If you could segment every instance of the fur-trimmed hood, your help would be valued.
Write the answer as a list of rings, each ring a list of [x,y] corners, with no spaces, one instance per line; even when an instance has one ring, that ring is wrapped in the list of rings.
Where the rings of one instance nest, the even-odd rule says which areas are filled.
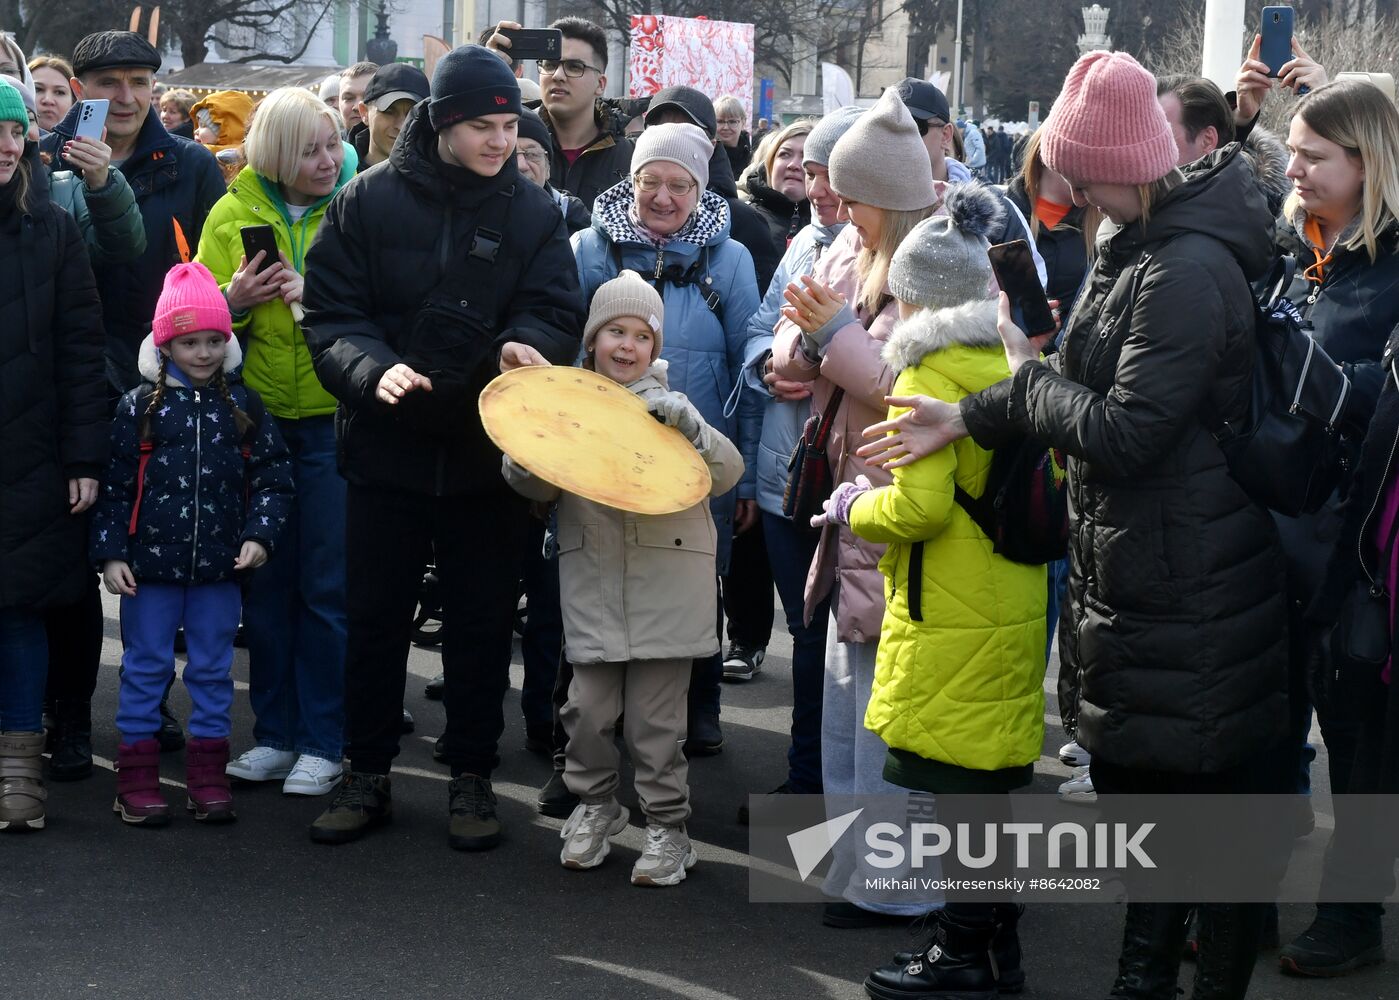
[[[1279,138],[1263,128],[1255,127],[1242,145],[1241,153],[1251,166],[1273,214],[1278,214],[1284,201],[1293,189],[1293,184],[1286,174],[1289,158],[1285,145]]]
[[[159,376],[159,366],[160,352],[154,343],[153,333],[146,335],[141,344],[138,355],[138,371],[146,381],[155,384]],[[243,358],[241,348],[237,337],[229,338],[223,366],[224,375],[231,374],[241,366]],[[184,374],[173,365],[167,366],[166,385],[189,385],[179,377]]]
[[[885,344],[882,354],[884,362],[894,371],[916,366],[925,355],[955,345],[976,347],[1001,346],[1002,342],[997,327],[997,299],[986,299],[966,303],[953,307],[934,310],[924,309],[896,323]]]

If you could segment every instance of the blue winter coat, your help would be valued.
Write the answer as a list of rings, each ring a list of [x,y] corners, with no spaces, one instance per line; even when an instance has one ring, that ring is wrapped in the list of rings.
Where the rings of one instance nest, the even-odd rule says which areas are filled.
[[[755,498],[754,465],[761,428],[762,403],[754,393],[744,393],[739,407],[726,412],[726,403],[739,380],[749,335],[749,323],[760,302],[753,261],[748,250],[730,238],[730,216],[727,202],[717,193],[704,192],[694,225],[668,241],[661,251],[637,234],[627,215],[635,197],[628,177],[597,197],[591,227],[571,237],[585,299],[619,272],[613,246],[620,248],[622,266],[650,278],[659,267],[677,266],[683,272],[699,259],[722,303],[723,323],[705,302],[699,286],[664,283],[661,289],[665,310],[663,329],[663,357],[668,361],[670,386],[688,397],[710,426],[719,430],[738,446],[746,467],[737,490],[711,500],[711,509],[719,537],[718,567],[721,574],[727,571],[736,498]]]
[[[211,152],[198,144],[167,132],[153,107],[142,125],[133,154],[119,167],[134,194],[144,223],[147,247],[141,255],[124,263],[94,262],[106,333],[108,379],[114,394],[136,387],[142,379],[138,371],[138,350],[149,328],[166,272],[176,263],[193,258],[207,213],[225,192],[223,175]],[[41,139],[40,148],[52,156],[51,171],[77,169],[61,157],[62,145],[72,138],[81,106],[79,101],[55,128]],[[183,248],[176,230],[177,223],[184,240]]]
[[[125,394],[118,404],[112,430],[111,462],[92,521],[89,554],[98,568],[111,559],[127,561],[138,583],[154,582],[187,585],[215,583],[234,579],[234,564],[244,541],[255,540],[271,553],[290,512],[294,496],[291,460],[274,418],[263,412],[246,461],[241,453],[242,440],[227,403],[216,388],[194,389],[176,366],[168,365],[162,406],[152,418],[152,450],[145,473],[135,535],[128,532],[136,495],[140,452],[139,429],[144,408],[158,376],[158,353],[150,336],[142,343],[140,368],[148,383]],[[230,374],[242,360],[236,339],[231,341],[224,367],[234,401],[247,414],[252,391]]]
[[[755,468],[756,496],[760,510],[782,517],[783,498],[788,478],[788,461],[811,411],[810,399],[788,402],[775,400],[762,380],[764,363],[771,352],[774,329],[785,301],[783,294],[788,284],[813,271],[820,249],[828,248],[845,224],[828,227],[810,223],[794,236],[774,275],[761,305],[750,321],[741,394],[755,393],[763,403],[762,427]]]

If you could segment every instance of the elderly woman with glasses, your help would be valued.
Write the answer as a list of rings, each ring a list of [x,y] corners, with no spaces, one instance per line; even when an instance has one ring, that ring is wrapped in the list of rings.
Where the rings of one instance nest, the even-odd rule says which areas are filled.
[[[727,154],[735,177],[740,177],[751,161],[753,152],[752,142],[746,129],[748,121],[744,106],[736,96],[724,95],[713,101],[717,125],[716,138]]]
[[[542,188],[550,195],[563,213],[568,231],[572,234],[588,228],[591,223],[591,215],[582,201],[567,192],[555,189],[550,182],[550,161],[551,139],[547,127],[536,112],[524,108],[519,119],[516,149],[519,171],[526,178]]]
[[[591,228],[572,237],[583,292],[588,298],[623,268],[637,271],[657,288],[664,300],[664,342],[670,387],[686,394],[709,425],[728,436],[741,449],[747,469],[739,488],[711,501],[717,531],[717,572],[726,571],[737,510],[743,527],[756,520],[754,463],[761,426],[761,402],[751,393],[741,396],[737,406],[725,406],[737,384],[747,342],[749,320],[760,303],[753,262],[748,250],[730,237],[731,216],[724,197],[706,190],[712,145],[705,132],[693,124],[662,124],[648,127],[637,141],[631,175],[599,196],[594,206]],[[723,743],[718,723],[720,660],[717,656],[697,662],[697,674],[692,681],[687,755],[717,754]]]

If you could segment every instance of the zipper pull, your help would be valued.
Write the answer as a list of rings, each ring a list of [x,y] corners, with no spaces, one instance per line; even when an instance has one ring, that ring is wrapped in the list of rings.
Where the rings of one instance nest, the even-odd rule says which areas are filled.
[[[663,251],[658,250],[654,272],[654,278],[658,281],[662,278],[664,261]]]

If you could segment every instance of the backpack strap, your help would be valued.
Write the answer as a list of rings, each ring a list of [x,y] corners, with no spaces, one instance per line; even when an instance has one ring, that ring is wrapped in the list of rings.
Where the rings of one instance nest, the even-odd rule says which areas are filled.
[[[154,443],[149,440],[142,440],[139,445],[140,452],[136,482],[136,495],[132,507],[128,528],[128,537],[136,534],[138,520],[144,489],[147,467],[151,456],[154,450]]]
[[[245,412],[251,424],[244,433],[240,441],[240,451],[244,465],[244,511],[249,511],[251,504],[251,463],[253,446],[266,415],[265,405],[259,394],[245,386]]]
[[[504,238],[516,189],[513,185],[496,192],[482,203],[478,211],[466,254],[454,257],[450,211],[445,215],[439,245],[439,281],[429,296],[443,295],[455,300],[488,330],[496,325],[500,287],[500,281],[495,273],[497,260]]]
[[[710,246],[701,247],[701,255],[684,270],[678,265],[671,265],[651,274],[637,272],[662,295],[665,283],[678,288],[694,286],[698,289],[702,300],[722,326],[724,322],[724,311],[722,299],[714,285],[709,266],[710,256]],[[610,255],[615,265],[617,275],[624,269],[621,247],[614,241],[608,241]]]

